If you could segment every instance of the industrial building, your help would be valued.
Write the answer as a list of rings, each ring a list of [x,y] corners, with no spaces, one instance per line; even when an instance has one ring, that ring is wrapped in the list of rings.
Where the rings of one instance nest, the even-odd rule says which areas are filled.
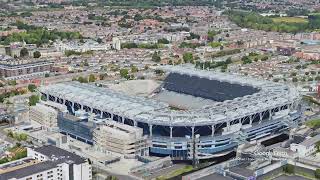
[[[0,165],[0,180],[21,180],[44,179],[67,180],[92,180],[92,167],[86,160],[79,156],[62,149],[50,145],[48,146],[44,146],[32,149],[30,148],[27,149],[27,157],[25,158],[10,162]]]
[[[155,94],[169,93],[183,98],[187,98],[189,102],[198,101],[198,106],[184,109],[174,106],[168,102],[155,99],[129,95],[113,90],[92,85],[73,82],[44,86],[39,89],[42,95],[51,101],[66,105],[70,113],[75,113],[79,108],[103,118],[107,118],[119,123],[130,125],[142,129],[143,135],[147,135],[150,140],[149,154],[156,156],[170,156],[177,160],[191,160],[195,152],[197,160],[206,159],[224,155],[236,149],[239,144],[246,142],[260,139],[275,134],[281,133],[291,126],[296,126],[300,119],[300,95],[294,87],[273,82],[235,75],[195,69],[190,66],[163,66],[159,68],[166,73],[166,77]]]
[[[147,156],[148,154],[147,137],[143,135],[143,129],[119,123],[112,121],[106,121],[106,123],[102,124],[95,129],[93,134],[94,138],[94,145],[99,149],[103,151],[107,150],[108,151],[117,152],[125,156],[130,157],[135,157],[136,155],[143,156]]]

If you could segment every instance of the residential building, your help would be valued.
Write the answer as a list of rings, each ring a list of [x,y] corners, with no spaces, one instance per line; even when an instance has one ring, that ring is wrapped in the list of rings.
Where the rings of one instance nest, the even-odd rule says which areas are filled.
[[[34,77],[43,76],[47,73],[49,73],[54,62],[42,60],[36,60],[32,59],[28,60],[17,60],[12,58],[8,58],[8,56],[0,56],[0,77],[1,77],[7,80],[28,79]]]
[[[27,157],[22,159],[4,164],[0,166],[0,179],[7,180],[31,180],[35,179],[40,180],[40,179],[57,180],[92,180],[92,168],[90,164],[83,158],[79,156],[67,151],[56,147],[51,145],[33,148],[27,148]]]
[[[69,51],[83,52],[92,51],[105,51],[111,49],[111,48],[110,44],[103,44],[105,43],[99,44],[99,43],[92,40],[89,40],[82,44],[77,42],[71,42],[65,43],[61,41],[57,42],[54,44],[57,50],[58,51],[62,52]]]

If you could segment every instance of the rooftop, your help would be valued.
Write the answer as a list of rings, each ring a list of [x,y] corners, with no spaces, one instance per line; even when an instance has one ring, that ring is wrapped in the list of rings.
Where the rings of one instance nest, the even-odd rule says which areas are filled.
[[[34,151],[38,152],[50,158],[50,159],[57,160],[61,162],[64,161],[64,162],[69,161],[73,161],[73,163],[78,164],[84,163],[85,161],[85,159],[75,154],[62,149],[55,146],[50,145],[46,145],[34,149]]]
[[[44,171],[51,169],[55,167],[59,164],[58,161],[44,161],[46,162],[42,162],[34,164],[12,171],[1,174],[0,175],[0,179],[2,180],[6,180],[14,178],[21,178]]]
[[[316,135],[316,136],[306,139],[301,143],[300,144],[307,147],[311,146],[317,143],[318,142],[320,142],[320,134]]]

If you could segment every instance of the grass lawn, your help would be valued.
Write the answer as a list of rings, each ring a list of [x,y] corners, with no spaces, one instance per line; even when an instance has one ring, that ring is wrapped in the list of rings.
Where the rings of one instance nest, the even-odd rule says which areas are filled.
[[[169,179],[171,178],[182,174],[193,170],[193,167],[189,165],[185,166],[182,168],[176,170],[166,175],[158,177],[157,180],[162,180]]]
[[[308,19],[299,17],[275,17],[277,18],[272,18],[272,19],[275,23],[279,23],[283,22],[288,23],[308,23]]]
[[[310,120],[306,122],[306,125],[311,128],[315,129],[320,127],[320,119],[313,119],[315,120]]]

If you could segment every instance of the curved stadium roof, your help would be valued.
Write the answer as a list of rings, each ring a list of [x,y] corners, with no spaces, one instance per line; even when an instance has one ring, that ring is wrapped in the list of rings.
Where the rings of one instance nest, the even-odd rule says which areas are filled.
[[[135,96],[131,96],[118,92],[109,89],[97,87],[89,84],[83,84],[76,82],[69,82],[40,87],[41,93],[46,93],[91,107],[104,111],[114,113],[123,117],[136,120],[142,122],[158,125],[185,126],[190,126],[211,125],[244,117],[278,107],[293,103],[300,98],[299,94],[295,88],[290,86],[263,80],[259,80],[248,77],[244,77],[239,75],[229,74],[195,69],[187,66],[162,66],[161,69],[167,72],[173,73],[185,76],[196,77],[213,80],[220,82],[225,82],[239,86],[251,88],[250,94],[241,97],[237,97],[219,102],[214,102],[201,108],[188,110],[178,111],[170,109],[169,104],[152,99]]]

